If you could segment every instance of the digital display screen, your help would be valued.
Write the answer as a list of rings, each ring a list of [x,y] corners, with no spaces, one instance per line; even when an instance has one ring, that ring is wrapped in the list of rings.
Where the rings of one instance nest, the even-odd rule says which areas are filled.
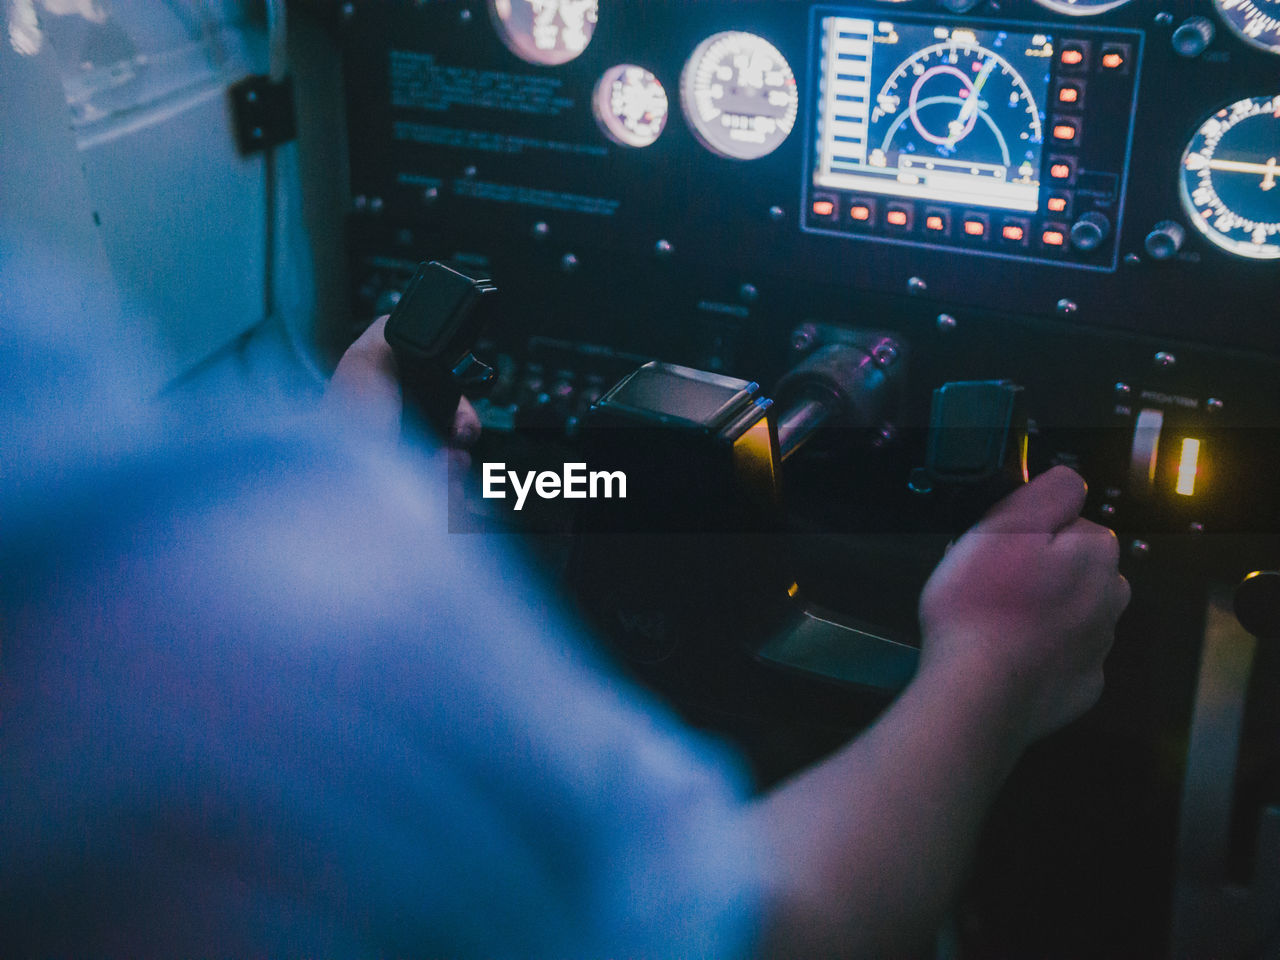
[[[1029,212],[1037,211],[1040,201],[1040,177],[1054,41],[1048,35],[873,18],[836,8],[818,11],[820,59],[815,135],[814,187]]]

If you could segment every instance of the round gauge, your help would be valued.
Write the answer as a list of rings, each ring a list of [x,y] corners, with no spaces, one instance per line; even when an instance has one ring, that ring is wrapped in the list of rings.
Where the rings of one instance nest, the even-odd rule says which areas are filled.
[[[1034,0],[1041,6],[1056,12],[1072,16],[1090,16],[1107,12],[1130,2],[1130,0]]]
[[[667,121],[669,104],[665,90],[654,74],[639,66],[625,64],[614,67],[605,72],[596,86],[593,98],[595,116],[602,129],[613,140],[620,145],[641,148],[653,144],[661,134]]]
[[[925,47],[898,65],[878,92],[871,116],[873,126],[884,131],[867,158],[871,166],[888,166],[894,158],[902,170],[915,166],[927,169],[945,160],[947,169],[962,167],[976,175],[999,176],[1009,182],[1036,184],[1044,124],[1027,81],[1003,56],[971,39],[952,39]]]
[[[591,39],[598,19],[598,0],[489,0],[491,16],[503,41],[512,52],[525,61],[536,65],[555,66],[571,61],[584,51]]]
[[[1220,16],[1234,32],[1247,42],[1274,53],[1280,53],[1280,0],[1215,0],[1215,5]]]
[[[1181,196],[1184,209],[1197,229],[1214,244],[1234,255],[1255,259],[1280,259],[1280,95],[1272,98],[1259,97],[1242,100],[1220,110],[1204,122],[1187,147],[1181,163]]]
[[[798,92],[794,73],[782,54],[764,38],[745,32],[724,32],[707,38],[694,51],[683,71],[680,90],[683,110],[698,139],[711,152],[729,159],[754,160],[770,154],[785,142],[794,126],[798,111]]]

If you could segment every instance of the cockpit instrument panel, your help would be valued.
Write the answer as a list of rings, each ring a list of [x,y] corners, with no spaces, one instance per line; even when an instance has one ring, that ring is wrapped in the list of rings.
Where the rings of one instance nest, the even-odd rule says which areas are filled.
[[[1245,42],[1274,53],[1280,53],[1280,0],[1215,0],[1215,5],[1221,18]]]
[[[688,61],[681,78],[681,98],[685,114],[698,140],[714,153],[727,158],[753,160],[768,155],[784,143],[793,128],[798,111],[797,83],[791,67],[776,47],[757,35],[731,30],[711,36],[699,44]]]
[[[1107,269],[1116,266],[1115,227],[1121,213],[1132,124],[1135,64],[1141,50],[1141,35],[1115,31],[1008,28],[985,22],[947,22],[926,18],[895,17],[892,21],[847,8],[814,9],[815,74],[811,82],[813,163],[804,208],[806,230]],[[1121,120],[1121,129],[1100,137],[1098,117]]]
[[[1131,0],[1034,0],[1041,6],[1052,11],[1072,16],[1091,16],[1108,12],[1124,5]]]
[[[1182,160],[1181,194],[1184,210],[1194,225],[1207,239],[1227,252],[1246,258],[1271,260],[1280,258],[1280,145],[1280,95],[1273,97],[1244,99],[1219,110],[1204,122],[1188,145]]]
[[[598,0],[489,0],[491,15],[503,41],[513,53],[529,63],[546,66],[561,65],[578,57],[591,41],[598,18]]]

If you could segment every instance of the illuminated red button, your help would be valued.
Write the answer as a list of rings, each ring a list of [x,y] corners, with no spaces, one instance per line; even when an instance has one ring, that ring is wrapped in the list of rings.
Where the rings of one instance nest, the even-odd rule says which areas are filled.
[[[1051,165],[1050,170],[1050,177],[1057,180],[1069,180],[1072,175],[1072,170],[1070,164],[1066,162],[1056,162]]]
[[[1068,203],[1066,196],[1051,196],[1047,202],[1047,208],[1050,212],[1059,213],[1065,213],[1067,209]]]
[[[1075,140],[1077,135],[1077,129],[1075,125],[1071,123],[1058,123],[1053,126],[1053,135],[1054,139],[1061,141],[1071,142]]]
[[[1104,69],[1111,70],[1119,70],[1124,67],[1127,61],[1127,56],[1118,49],[1104,49],[1101,59],[1101,64]]]
[[[886,215],[886,221],[891,225],[901,227],[905,227],[908,222],[908,216],[905,210],[890,210]]]
[[[941,232],[945,231],[945,222],[942,216],[936,214],[927,216],[925,222],[925,229],[936,232]]]
[[[1016,224],[1006,224],[1002,230],[1002,236],[1004,240],[1011,242],[1021,242],[1025,237],[1025,228]]]
[[[827,200],[815,200],[812,207],[814,215],[821,217],[831,217],[835,212],[835,205],[833,201]]]
[[[869,206],[862,204],[855,204],[850,209],[850,218],[855,221],[864,222],[871,220],[872,213]]]
[[[986,225],[983,221],[975,219],[966,219],[964,222],[964,231],[966,235],[973,237],[981,237],[985,235],[986,229]]]
[[[1046,229],[1042,235],[1042,241],[1046,246],[1057,247],[1063,247],[1066,241],[1066,237],[1063,231],[1056,229]]]
[[[1067,66],[1077,66],[1082,64],[1084,60],[1084,55],[1081,49],[1074,47],[1069,47],[1062,50],[1060,57],[1060,62]]]
[[[1058,102],[1066,104],[1075,104],[1079,102],[1080,98],[1080,90],[1077,86],[1071,85],[1063,85],[1058,92]]]

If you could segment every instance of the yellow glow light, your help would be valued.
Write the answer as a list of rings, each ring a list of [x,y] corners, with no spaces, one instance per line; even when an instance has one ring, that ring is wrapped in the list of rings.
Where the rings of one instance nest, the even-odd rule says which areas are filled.
[[[1184,496],[1190,496],[1194,493],[1200,447],[1200,440],[1191,438],[1184,438],[1182,443],[1180,463],[1178,469],[1176,488],[1177,493]]]

